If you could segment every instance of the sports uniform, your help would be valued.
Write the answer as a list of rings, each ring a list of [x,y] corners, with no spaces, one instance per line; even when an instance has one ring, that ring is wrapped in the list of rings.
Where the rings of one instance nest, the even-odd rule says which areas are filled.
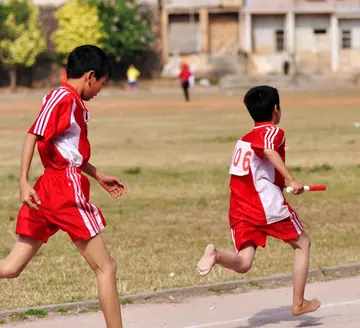
[[[26,235],[45,242],[60,229],[66,232],[74,242],[80,240],[87,240],[97,235],[106,225],[104,218],[99,208],[89,202],[90,190],[90,183],[87,177],[81,174],[81,168],[88,163],[91,151],[89,141],[87,137],[87,122],[89,118],[89,114],[82,99],[75,89],[67,84],[50,92],[43,100],[43,106],[37,118],[28,132],[39,136],[38,149],[41,160],[45,169],[43,174],[37,181],[34,188],[41,202],[38,212],[23,205],[19,212],[16,233]]]
[[[285,138],[283,130],[271,123],[264,123],[256,123],[254,129],[236,142],[229,173],[231,174],[230,188],[231,192],[230,200],[229,217],[233,241],[237,252],[247,241],[253,241],[256,246],[265,247],[267,235],[286,241],[297,239],[302,232],[303,228],[298,213],[290,207],[283,195],[285,180],[270,161],[264,156],[264,149],[273,149],[278,152],[285,163]]]

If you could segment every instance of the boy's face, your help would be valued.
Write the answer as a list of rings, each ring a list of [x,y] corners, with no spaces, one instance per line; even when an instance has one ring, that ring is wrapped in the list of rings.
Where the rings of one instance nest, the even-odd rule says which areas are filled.
[[[91,71],[85,74],[85,83],[82,96],[83,100],[88,101],[95,97],[101,90],[105,83],[107,79],[107,75],[97,80],[93,71]]]

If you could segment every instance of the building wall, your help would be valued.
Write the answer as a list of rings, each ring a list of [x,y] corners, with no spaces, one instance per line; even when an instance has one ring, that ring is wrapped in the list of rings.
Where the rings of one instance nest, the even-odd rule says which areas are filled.
[[[360,6],[360,1],[358,0],[347,0],[335,1],[333,0],[334,4],[334,7],[338,9],[350,9],[359,8]]]
[[[336,1],[332,0],[320,0],[322,1],[316,0],[298,0],[294,1],[294,7],[299,11],[316,13],[317,12],[322,13],[326,13],[332,11],[334,7],[334,5]]]
[[[148,6],[155,7],[159,5],[159,0],[138,0],[138,3],[142,5],[146,5]]]
[[[339,22],[339,32],[340,54],[340,70],[345,71],[352,71],[355,69],[360,69],[360,19],[340,19]],[[350,33],[350,48],[346,48],[348,45],[348,36]]]
[[[211,53],[237,53],[239,46],[239,15],[235,13],[225,13],[221,14],[210,14],[209,19],[209,28],[210,50]]]
[[[247,1],[246,6],[247,10],[248,10],[254,13],[263,13],[268,12],[269,14],[277,12],[283,12],[287,10],[292,7],[293,7],[293,0],[250,0],[252,1]]]
[[[331,42],[330,19],[330,15],[297,15],[295,22],[295,47],[297,63],[300,70],[311,71],[318,71],[329,70],[331,67]]]
[[[342,41],[342,37],[343,35],[342,31],[346,31],[346,30],[350,31],[351,39],[351,49],[358,50],[360,50],[360,18],[358,19],[343,19],[339,20],[340,37],[340,41]]]
[[[276,40],[276,31],[285,31],[285,15],[260,15],[258,16],[252,16],[252,28],[253,48],[253,52],[257,54],[265,55],[277,53]]]
[[[169,15],[168,38],[168,49],[169,53],[178,53],[183,54],[201,52],[201,33],[199,19],[198,15]]]
[[[164,8],[169,9],[177,9],[186,8],[184,9],[193,8],[214,8],[219,7],[217,8],[224,7],[238,7],[240,8],[242,6],[243,0],[162,0],[163,6]],[[151,1],[153,0],[149,0],[147,1]]]

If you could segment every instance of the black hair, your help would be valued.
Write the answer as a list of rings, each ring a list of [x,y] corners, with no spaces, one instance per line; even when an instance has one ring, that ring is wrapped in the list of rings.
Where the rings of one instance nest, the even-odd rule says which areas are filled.
[[[73,79],[80,78],[86,73],[90,71],[94,71],[95,77],[97,80],[106,76],[109,78],[111,77],[112,69],[112,63],[103,50],[96,46],[92,45],[83,45],[75,48],[68,56],[68,60],[66,69],[67,77],[68,79],[75,78]]]
[[[272,120],[272,114],[276,105],[280,110],[280,99],[279,94],[277,89],[269,86],[258,86],[250,89],[246,94],[244,98],[244,102],[251,116],[255,122],[266,122]]]

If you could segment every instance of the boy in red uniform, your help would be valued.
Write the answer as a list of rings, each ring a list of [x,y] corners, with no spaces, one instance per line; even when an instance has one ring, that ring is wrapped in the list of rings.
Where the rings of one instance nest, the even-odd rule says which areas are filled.
[[[59,230],[65,231],[96,274],[100,304],[108,328],[122,328],[122,320],[116,280],[116,263],[111,257],[100,234],[106,223],[100,209],[89,201],[90,184],[83,172],[94,178],[114,199],[126,192],[126,187],[118,178],[105,175],[90,164],[90,145],[87,135],[87,121],[90,115],[83,101],[90,100],[98,94],[111,73],[110,61],[102,50],[93,45],[84,45],[73,50],[68,57],[67,74],[68,82],[61,87],[52,91],[44,97],[41,111],[25,138],[22,156],[20,178],[20,196],[23,204],[18,216],[16,231],[18,239],[13,249],[7,257],[0,261],[0,278],[17,278],[28,263],[44,243]],[[45,170],[32,189],[28,181],[28,175],[36,144]]]
[[[320,302],[315,299],[310,301],[304,300],[304,295],[309,266],[310,240],[303,228],[298,213],[289,206],[283,195],[286,179],[296,195],[303,193],[304,189],[302,184],[296,180],[285,165],[285,138],[283,130],[277,127],[281,117],[279,93],[276,89],[268,86],[260,86],[251,89],[245,96],[244,102],[251,116],[255,122],[255,126],[252,131],[240,139],[236,143],[230,168],[231,179],[230,186],[231,193],[230,200],[229,218],[233,240],[236,252],[230,252],[217,249],[211,244],[207,246],[204,256],[200,261],[197,268],[199,274],[205,276],[212,270],[213,266],[217,264],[240,273],[247,273],[250,269],[258,246],[265,247],[267,235],[283,240],[294,249],[293,268],[293,301],[292,312],[294,316],[315,311],[319,308]]]

